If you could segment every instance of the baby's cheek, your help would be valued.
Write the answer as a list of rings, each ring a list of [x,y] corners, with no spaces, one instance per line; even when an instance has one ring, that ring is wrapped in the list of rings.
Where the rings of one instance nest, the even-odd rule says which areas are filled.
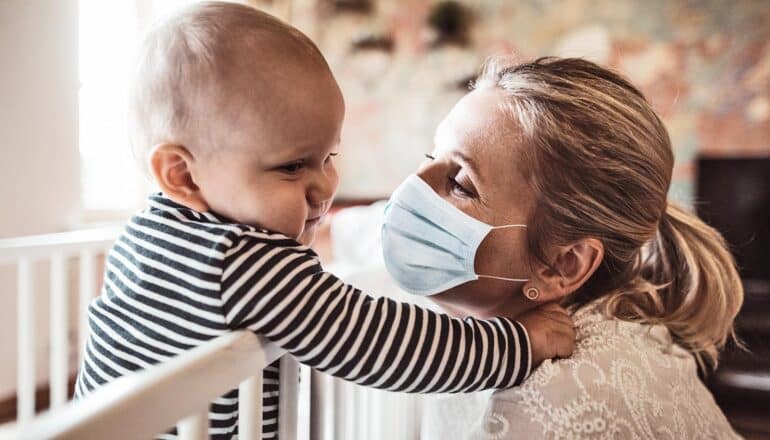
[[[263,201],[260,211],[264,217],[269,218],[269,224],[268,229],[278,232],[295,239],[299,239],[305,228],[305,222],[307,215],[304,193],[297,191],[292,188],[283,188],[283,191],[275,191],[268,200]]]

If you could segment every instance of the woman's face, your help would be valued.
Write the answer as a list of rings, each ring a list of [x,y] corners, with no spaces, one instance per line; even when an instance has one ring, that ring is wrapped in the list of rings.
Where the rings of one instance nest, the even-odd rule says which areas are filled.
[[[493,226],[526,223],[534,207],[534,194],[527,184],[519,166],[519,144],[516,130],[501,110],[506,98],[502,92],[492,89],[479,89],[469,93],[458,102],[436,130],[433,156],[420,167],[418,175],[425,181],[443,198],[468,215]],[[522,283],[481,278],[430,297],[450,313],[458,315],[471,315],[479,317],[510,315],[516,311],[523,311],[535,304],[523,297]],[[475,258],[475,271],[479,274],[510,278],[532,278],[526,239],[527,228],[492,229],[482,243]]]

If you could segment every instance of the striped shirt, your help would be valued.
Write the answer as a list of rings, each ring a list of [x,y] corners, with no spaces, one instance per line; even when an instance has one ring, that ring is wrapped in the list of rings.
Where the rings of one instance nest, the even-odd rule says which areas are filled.
[[[485,320],[453,318],[406,303],[368,296],[322,269],[316,254],[310,248],[280,234],[233,222],[210,212],[199,213],[158,194],[149,197],[148,208],[131,218],[107,256],[102,294],[90,304],[88,313],[89,335],[76,386],[76,396],[81,396],[110,381],[131,372],[147,368],[232,330],[247,329],[263,335],[310,367],[359,384],[393,391],[426,393],[475,391],[492,388],[506,388],[519,384],[531,371],[531,354],[528,335],[520,323],[503,318]],[[209,408],[211,438],[230,438],[237,433],[237,388],[214,401]],[[275,364],[264,370],[263,438],[277,438],[278,413],[278,370]],[[175,437],[174,430],[164,436]]]

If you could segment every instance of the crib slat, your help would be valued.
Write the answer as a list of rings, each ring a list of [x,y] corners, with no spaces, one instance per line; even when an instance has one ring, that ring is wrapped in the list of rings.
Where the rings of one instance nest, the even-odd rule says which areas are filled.
[[[182,420],[177,424],[178,434],[178,438],[181,440],[204,440],[208,439],[208,411],[205,409],[197,413]]]
[[[370,438],[369,428],[370,422],[371,410],[369,398],[370,396],[369,390],[359,386],[354,386],[356,395],[356,414],[361,416],[355,418],[356,426],[356,439],[365,438]]]
[[[360,407],[357,404],[357,390],[354,384],[338,380],[336,382],[339,392],[335,392],[336,404],[335,408],[339,407],[340,411],[336,415],[336,427],[339,437],[334,437],[349,440],[357,439],[356,426],[357,416]]]
[[[299,365],[295,359],[289,355],[284,355],[280,361],[279,400],[279,428],[280,438],[286,440],[297,440],[297,420],[299,381]]]
[[[35,305],[32,262],[28,258],[23,258],[18,261],[18,337],[17,341],[18,345],[17,400],[17,418],[20,423],[30,420],[34,416],[35,402]]]
[[[88,327],[87,316],[89,304],[95,293],[95,255],[93,251],[89,250],[85,250],[80,253],[79,260],[79,300],[78,305],[79,327],[78,331],[79,337],[79,360],[82,362],[84,356],[87,336],[88,334]]]
[[[56,253],[51,257],[50,278],[50,341],[51,345],[50,352],[50,394],[51,408],[55,408],[66,403],[67,399],[68,365],[68,307],[66,257],[60,253]]]
[[[335,421],[336,414],[340,408],[335,405],[335,398],[336,388],[335,383],[336,379],[332,376],[311,370],[310,414],[310,440],[329,440],[341,438],[341,434],[338,425]]]
[[[251,440],[252,439],[258,440],[261,439],[262,427],[262,391],[263,383],[261,370],[259,373],[243,382],[239,386],[238,430],[240,438]]]
[[[298,395],[297,412],[298,416],[297,421],[297,440],[311,440],[311,434],[311,369],[303,365],[299,365],[299,374]]]

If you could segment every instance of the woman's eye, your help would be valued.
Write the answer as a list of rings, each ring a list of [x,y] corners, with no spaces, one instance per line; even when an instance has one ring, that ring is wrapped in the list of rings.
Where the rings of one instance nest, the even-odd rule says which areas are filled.
[[[338,153],[330,153],[325,160],[325,164],[326,163],[330,162],[332,158],[337,156],[340,154]]]
[[[455,178],[450,176],[449,178],[449,183],[452,190],[453,191],[459,194],[463,197],[472,197],[475,195],[470,191],[468,190],[459,183],[457,181]]]

